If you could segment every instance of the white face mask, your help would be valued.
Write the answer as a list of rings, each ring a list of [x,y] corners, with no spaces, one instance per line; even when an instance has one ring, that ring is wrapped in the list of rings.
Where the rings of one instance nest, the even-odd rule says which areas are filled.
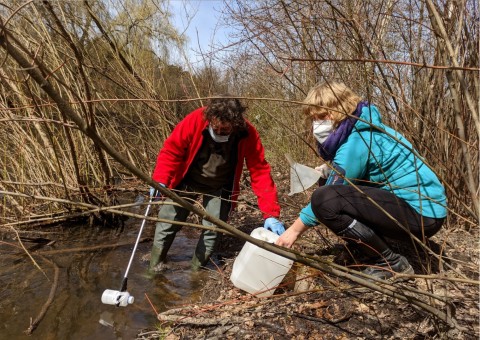
[[[320,144],[324,142],[328,137],[333,130],[333,124],[331,120],[322,120],[318,121],[313,121],[313,134],[316,139]]]
[[[230,135],[217,135],[213,130],[211,126],[212,125],[209,125],[208,130],[210,135],[215,142],[220,143],[224,143],[228,141]]]

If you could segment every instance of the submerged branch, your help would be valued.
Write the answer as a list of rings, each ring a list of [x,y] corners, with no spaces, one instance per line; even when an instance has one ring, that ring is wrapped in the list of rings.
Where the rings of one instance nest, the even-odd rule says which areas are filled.
[[[44,258],[44,260],[51,264],[54,268],[54,278],[50,291],[47,301],[45,303],[37,316],[34,321],[32,321],[30,325],[26,331],[24,332],[28,335],[31,335],[33,332],[38,326],[44,317],[48,309],[52,303],[54,298],[55,293],[58,286],[59,272],[59,267],[54,263]]]

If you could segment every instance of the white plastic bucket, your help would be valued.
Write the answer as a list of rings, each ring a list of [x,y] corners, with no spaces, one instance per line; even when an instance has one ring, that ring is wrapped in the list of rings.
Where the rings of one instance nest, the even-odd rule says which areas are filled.
[[[293,261],[256,246],[248,242],[246,242],[234,262],[230,279],[234,286],[247,292],[262,297],[273,295],[275,289],[281,282],[293,264]],[[279,236],[263,227],[259,227],[252,231],[251,236],[257,239],[272,243],[276,241]]]

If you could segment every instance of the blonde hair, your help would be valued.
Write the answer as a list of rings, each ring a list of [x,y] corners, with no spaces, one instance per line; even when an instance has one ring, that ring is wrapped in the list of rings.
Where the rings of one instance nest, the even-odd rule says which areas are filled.
[[[303,109],[303,113],[309,120],[321,120],[330,115],[334,123],[334,126],[338,126],[340,122],[347,118],[349,114],[352,114],[361,100],[361,98],[345,85],[343,83],[329,82],[327,83],[319,84],[310,89],[310,90],[303,102],[305,105]]]

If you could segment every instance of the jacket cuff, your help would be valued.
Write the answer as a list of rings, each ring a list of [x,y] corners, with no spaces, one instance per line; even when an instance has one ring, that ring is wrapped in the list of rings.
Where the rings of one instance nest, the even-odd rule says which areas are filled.
[[[307,206],[302,209],[299,215],[300,220],[308,227],[312,227],[317,225],[320,223],[319,222],[314,214],[310,203]]]

